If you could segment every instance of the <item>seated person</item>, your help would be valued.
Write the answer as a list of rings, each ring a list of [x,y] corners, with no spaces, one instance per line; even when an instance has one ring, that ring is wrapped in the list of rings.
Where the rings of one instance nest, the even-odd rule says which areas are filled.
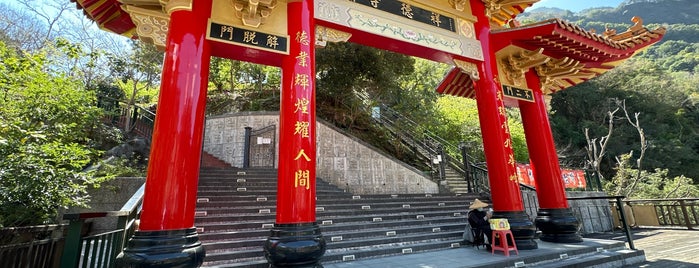
[[[483,235],[486,235],[489,243],[492,243],[492,231],[488,220],[493,216],[490,210],[484,210],[489,205],[483,202],[476,198],[469,208],[470,210],[468,213],[468,220],[471,227],[476,230],[474,240],[474,242],[479,243],[483,243]],[[486,244],[486,247],[489,251],[491,248],[490,244]]]

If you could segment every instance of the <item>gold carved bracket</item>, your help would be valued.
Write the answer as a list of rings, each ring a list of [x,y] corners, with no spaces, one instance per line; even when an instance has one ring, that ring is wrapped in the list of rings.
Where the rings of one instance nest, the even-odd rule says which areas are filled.
[[[231,0],[231,4],[232,4],[236,11],[236,16],[241,19],[243,24],[246,26],[257,28],[262,24],[264,24],[265,20],[269,17],[277,5],[277,0]]]
[[[502,83],[520,87],[526,87],[525,73],[530,69],[547,63],[550,59],[550,58],[542,54],[544,49],[542,48],[535,51],[522,50],[503,57],[499,59],[498,63],[501,70],[504,75]]]
[[[449,0],[449,4],[455,9],[458,11],[464,11],[466,5],[468,4],[468,0]]]
[[[316,26],[316,46],[321,47],[325,47],[327,44],[327,42],[346,42],[353,36],[349,33],[326,27],[322,26]]]
[[[550,61],[545,64],[536,67],[536,71],[539,76],[541,83],[541,87],[544,94],[550,94],[567,87],[572,86],[567,80],[584,79],[590,79],[596,76],[596,73],[586,72],[583,70],[585,66],[579,62],[581,61],[574,60],[566,57],[564,58]]]
[[[136,31],[138,36],[142,41],[153,44],[160,49],[164,50],[166,43],[169,26],[169,16],[158,9],[152,9],[144,8],[128,5],[126,5],[124,9],[130,16],[136,27]]]
[[[163,9],[167,14],[171,14],[176,11],[191,11],[192,9],[192,1],[194,0],[159,0]]]
[[[477,81],[481,79],[480,78],[478,71],[478,67],[476,64],[464,61],[454,59],[453,61],[456,67],[457,67],[464,73],[469,75],[473,81]]]

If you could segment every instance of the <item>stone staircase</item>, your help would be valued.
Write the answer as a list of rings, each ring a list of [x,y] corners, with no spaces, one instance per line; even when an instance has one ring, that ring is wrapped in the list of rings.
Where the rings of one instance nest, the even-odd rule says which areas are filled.
[[[317,221],[327,242],[327,250],[322,262],[327,263],[356,260],[366,258],[410,253],[459,247],[465,225],[467,205],[477,196],[466,195],[414,194],[384,195],[354,195],[318,179],[317,184]],[[223,169],[203,168],[200,177],[196,221],[200,238],[206,250],[206,257],[203,267],[268,267],[263,251],[263,244],[269,235],[275,220],[276,192],[276,170],[244,170],[231,168]]]
[[[445,175],[446,185],[449,191],[456,194],[469,194],[468,188],[468,184],[463,175],[459,173],[450,166],[446,164],[445,169]]]

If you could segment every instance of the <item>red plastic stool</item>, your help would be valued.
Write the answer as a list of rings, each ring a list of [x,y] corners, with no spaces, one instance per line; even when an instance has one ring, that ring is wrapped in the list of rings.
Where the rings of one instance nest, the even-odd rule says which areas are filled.
[[[512,232],[509,230],[493,230],[492,233],[493,238],[491,242],[491,254],[494,254],[494,250],[499,250],[504,251],[505,256],[509,256],[509,251],[514,250],[518,256],[518,251],[514,241],[515,241]],[[507,237],[509,234],[513,245],[509,245]],[[499,236],[499,243],[500,244],[496,245],[496,240]]]

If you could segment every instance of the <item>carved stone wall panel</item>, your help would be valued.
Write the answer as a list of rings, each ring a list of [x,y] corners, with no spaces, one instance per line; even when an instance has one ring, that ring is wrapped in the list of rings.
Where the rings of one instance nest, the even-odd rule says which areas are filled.
[[[457,18],[455,23],[456,33],[432,25],[407,18],[400,18],[393,14],[367,6],[358,4],[351,1],[331,0],[315,0],[316,19],[326,21],[380,36],[450,53],[478,60],[483,60],[483,51],[480,43],[476,38],[467,19]],[[460,29],[461,25],[465,25],[466,29]]]

